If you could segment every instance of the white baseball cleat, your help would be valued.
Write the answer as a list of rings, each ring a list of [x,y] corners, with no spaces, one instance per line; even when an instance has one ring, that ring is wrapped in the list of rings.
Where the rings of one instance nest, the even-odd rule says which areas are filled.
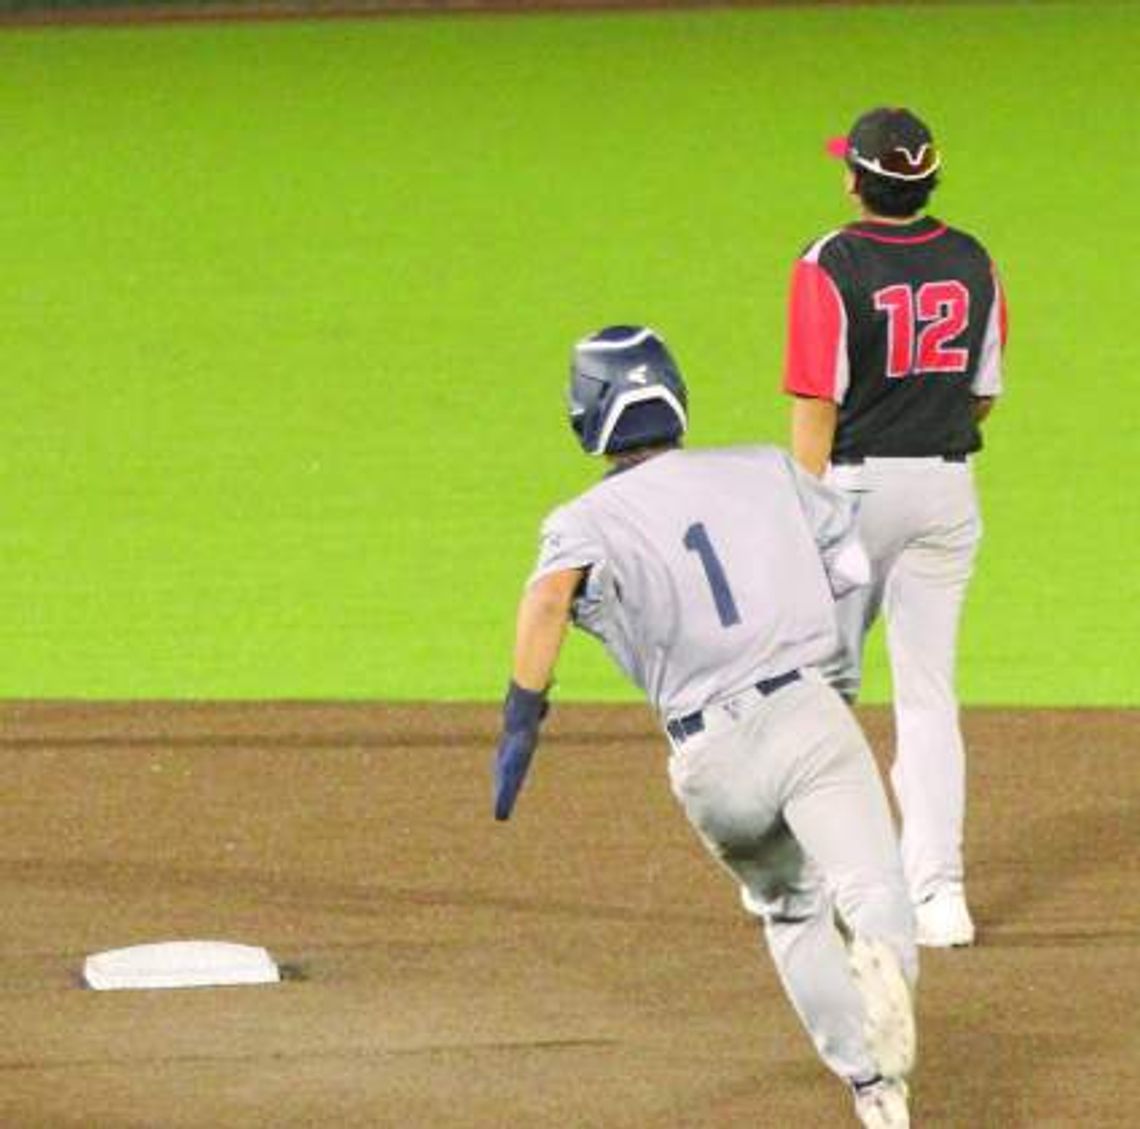
[[[916,1036],[913,1005],[910,988],[903,974],[898,959],[884,942],[855,937],[850,947],[849,958],[853,980],[863,1002],[865,1011],[864,1032],[878,1071],[888,1080],[900,1080],[911,1071],[915,1060]]]
[[[975,938],[975,926],[968,909],[961,885],[951,885],[940,890],[920,903],[915,907],[917,944],[927,947],[956,947],[973,945]]]
[[[907,1085],[899,1079],[880,1079],[875,1083],[855,1088],[855,1112],[861,1124],[869,1129],[909,1129],[910,1124]]]

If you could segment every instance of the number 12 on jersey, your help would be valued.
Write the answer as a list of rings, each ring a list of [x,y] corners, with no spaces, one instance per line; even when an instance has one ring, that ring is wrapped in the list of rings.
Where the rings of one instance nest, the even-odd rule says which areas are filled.
[[[925,283],[916,289],[906,284],[892,285],[879,290],[873,294],[874,307],[887,314],[887,378],[898,379],[917,373],[956,373],[965,371],[969,361],[968,350],[951,344],[966,330],[969,317],[970,295],[967,287],[955,279]]]
[[[683,542],[685,548],[698,554],[710,588],[720,622],[726,628],[741,623],[741,618],[722,565],[703,523],[698,522],[689,526],[684,535]]]

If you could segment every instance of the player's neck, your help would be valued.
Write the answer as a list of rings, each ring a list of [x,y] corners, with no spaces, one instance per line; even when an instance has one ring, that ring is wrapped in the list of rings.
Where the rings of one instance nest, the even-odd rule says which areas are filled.
[[[606,456],[610,466],[607,474],[614,474],[633,467],[651,458],[677,449],[679,445],[675,443],[667,443],[648,446]]]
[[[923,218],[924,213],[918,212],[906,217],[894,217],[877,214],[864,207],[861,210],[861,222],[880,224],[890,226],[907,226]]]

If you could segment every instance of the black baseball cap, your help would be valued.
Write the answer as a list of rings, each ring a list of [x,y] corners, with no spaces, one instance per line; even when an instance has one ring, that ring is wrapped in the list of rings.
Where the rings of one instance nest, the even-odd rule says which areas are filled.
[[[850,168],[861,168],[891,179],[906,181],[924,180],[940,168],[941,158],[928,127],[911,111],[905,108],[879,107],[862,114],[845,136],[833,138],[826,144],[827,151],[831,156],[845,160]]]

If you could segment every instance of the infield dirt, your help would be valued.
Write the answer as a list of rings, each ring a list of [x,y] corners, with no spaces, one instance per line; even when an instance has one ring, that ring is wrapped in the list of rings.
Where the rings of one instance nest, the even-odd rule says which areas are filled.
[[[492,822],[488,769],[499,711],[489,706],[7,704],[0,706],[0,768],[6,797],[2,862],[0,1124],[7,1126],[812,1126],[850,1123],[846,1095],[815,1061],[729,882],[702,853],[669,794],[664,766],[667,749],[644,708],[558,706],[514,821]],[[974,950],[926,953],[922,968],[916,1126],[1135,1125],[1138,1120],[1140,906],[1135,895],[1138,711],[988,711],[967,714],[972,766],[967,852],[981,944]],[[291,975],[282,986],[100,994],[77,986],[83,955],[110,947],[174,938],[214,938],[266,945]],[[889,717],[874,709],[861,715],[879,751],[889,746]]]

